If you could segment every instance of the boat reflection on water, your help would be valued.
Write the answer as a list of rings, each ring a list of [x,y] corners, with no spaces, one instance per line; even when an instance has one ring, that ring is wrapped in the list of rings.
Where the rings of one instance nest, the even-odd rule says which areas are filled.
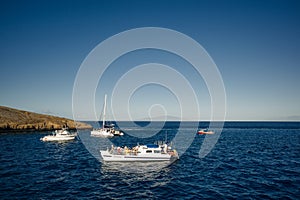
[[[171,167],[164,167],[169,165],[168,163],[156,162],[158,163],[143,162],[145,163],[139,162],[119,162],[121,163],[113,162],[103,163],[102,162],[100,167],[101,177],[105,180],[103,184],[111,188],[112,180],[122,181],[120,185],[118,181],[118,186],[122,185],[125,187],[131,186],[132,194],[136,195],[137,197],[144,196],[144,194],[150,194],[149,199],[153,192],[153,188],[165,187],[173,181],[174,171]],[[122,189],[119,190],[122,191]]]

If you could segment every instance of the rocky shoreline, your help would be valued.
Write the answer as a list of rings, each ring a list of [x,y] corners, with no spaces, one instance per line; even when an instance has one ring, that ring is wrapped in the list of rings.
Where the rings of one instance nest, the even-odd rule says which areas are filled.
[[[3,106],[0,106],[0,132],[9,131],[48,131],[60,129],[66,126],[72,129],[91,129],[92,127],[91,125],[83,122],[76,122],[73,120],[65,118],[48,115],[41,114],[20,110]]]

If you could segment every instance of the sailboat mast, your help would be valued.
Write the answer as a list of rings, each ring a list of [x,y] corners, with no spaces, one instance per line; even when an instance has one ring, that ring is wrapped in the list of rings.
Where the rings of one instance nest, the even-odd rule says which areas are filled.
[[[106,111],[106,107],[107,95],[105,94],[104,104],[103,117],[103,129],[105,125],[105,123]]]

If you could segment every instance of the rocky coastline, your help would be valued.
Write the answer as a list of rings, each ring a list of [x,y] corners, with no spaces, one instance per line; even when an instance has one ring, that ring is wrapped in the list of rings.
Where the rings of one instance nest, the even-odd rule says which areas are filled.
[[[91,125],[83,122],[76,122],[73,120],[65,118],[48,115],[40,114],[16,109],[3,106],[0,106],[0,132],[13,131],[48,131],[60,129],[67,126],[70,129],[91,129],[92,127]]]

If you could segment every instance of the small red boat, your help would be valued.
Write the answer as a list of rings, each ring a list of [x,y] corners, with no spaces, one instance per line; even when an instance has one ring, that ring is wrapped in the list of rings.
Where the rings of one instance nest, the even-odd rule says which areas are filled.
[[[206,129],[202,129],[198,131],[198,134],[204,135],[205,134],[214,134],[214,132],[210,130]]]

